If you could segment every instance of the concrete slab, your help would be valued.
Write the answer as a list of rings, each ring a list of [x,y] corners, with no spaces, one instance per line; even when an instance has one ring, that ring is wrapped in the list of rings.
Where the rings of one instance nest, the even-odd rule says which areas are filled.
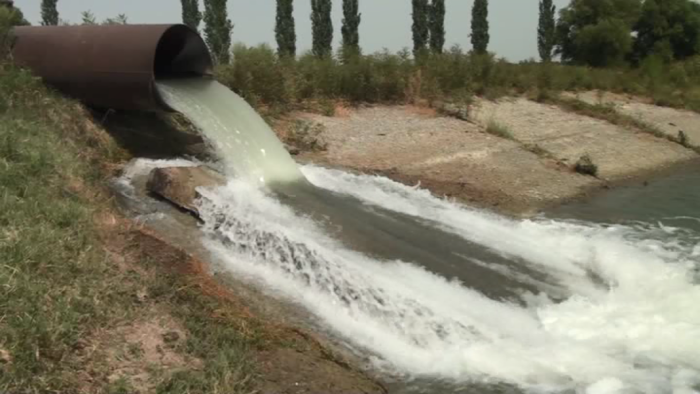
[[[544,206],[553,202],[574,197],[600,182],[593,178],[578,175],[558,165],[553,161],[543,159],[523,148],[519,143],[487,134],[477,125],[465,121],[422,113],[412,107],[375,107],[352,111],[348,116],[332,118],[308,114],[303,116],[325,125],[323,137],[328,144],[328,151],[321,157],[316,156],[311,160],[367,172],[378,172],[405,183],[419,183],[437,194],[457,197],[487,206],[496,206],[503,210],[519,212]]]
[[[526,144],[535,144],[549,152],[556,158],[571,167],[584,155],[589,155],[598,167],[600,178],[611,181],[623,179],[659,169],[695,158],[698,154],[675,143],[641,132],[632,131],[600,120],[566,112],[555,106],[542,104],[521,98],[500,100],[496,103],[480,99],[472,109],[471,116],[485,128],[492,121],[508,128],[516,141]]]
[[[683,131],[687,136],[691,145],[700,147],[700,114],[691,111],[657,106],[645,102],[638,98],[616,94],[606,93],[602,95],[596,92],[583,92],[571,96],[591,104],[595,104],[600,103],[612,105],[620,112],[646,122],[655,126],[669,136],[676,137],[679,135],[679,131]]]

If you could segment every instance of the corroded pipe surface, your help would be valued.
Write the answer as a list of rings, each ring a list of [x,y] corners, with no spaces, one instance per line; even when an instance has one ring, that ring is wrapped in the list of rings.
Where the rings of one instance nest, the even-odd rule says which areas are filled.
[[[16,39],[13,48],[13,55],[16,62],[29,68],[46,82],[64,93],[80,100],[93,107],[129,110],[171,110],[161,98],[155,85],[156,79],[212,74],[212,62],[210,54],[203,40],[195,31],[184,25],[110,25],[106,26],[78,26],[18,27],[14,30]]]

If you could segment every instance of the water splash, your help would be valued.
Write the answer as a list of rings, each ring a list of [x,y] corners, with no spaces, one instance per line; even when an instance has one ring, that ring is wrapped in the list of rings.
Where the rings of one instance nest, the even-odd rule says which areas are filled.
[[[233,179],[227,187],[205,193],[200,210],[205,218],[208,248],[231,270],[264,283],[272,291],[292,299],[308,308],[340,335],[377,355],[377,365],[394,373],[459,381],[502,381],[535,391],[584,390],[592,393],[655,392],[690,392],[700,379],[700,288],[693,283],[690,267],[699,263],[692,244],[671,242],[642,227],[606,226],[548,220],[513,220],[432,197],[427,192],[400,185],[385,179],[305,166],[306,177],[319,186],[354,195],[367,203],[429,219],[465,238],[539,265],[543,271],[559,272],[559,280],[575,294],[561,303],[533,295],[528,305],[522,306],[492,300],[473,290],[433,274],[411,261],[381,261],[351,250],[329,237],[315,221],[294,212],[266,191]],[[603,280],[607,287],[599,286],[596,281]]]

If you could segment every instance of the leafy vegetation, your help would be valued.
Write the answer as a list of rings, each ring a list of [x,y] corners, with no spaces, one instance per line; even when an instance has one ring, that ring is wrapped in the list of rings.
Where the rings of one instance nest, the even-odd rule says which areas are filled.
[[[96,16],[89,10],[81,13],[82,25],[99,25],[97,24],[106,25],[124,25],[128,24],[128,17],[124,14],[120,14],[115,17],[105,19],[102,23],[98,22]]]
[[[183,23],[191,28],[197,32],[202,19],[202,15],[199,9],[199,0],[181,0],[182,8],[182,15]]]
[[[539,96],[544,101],[562,91],[603,90],[649,97],[657,104],[700,111],[700,56],[665,67],[662,62],[646,62],[639,68],[605,69],[566,65],[556,63],[542,64],[531,61],[515,64],[487,55],[468,53],[455,46],[441,54],[428,54],[415,60],[408,49],[395,54],[387,51],[344,59],[343,56],[318,58],[307,52],[296,58],[281,58],[267,45],[252,47],[239,44],[233,48],[234,64],[217,67],[217,78],[243,96],[261,110],[279,113],[304,107],[308,102],[321,99],[344,100],[354,103],[424,103],[437,105],[442,102],[468,101],[470,97],[477,95],[492,99],[511,94],[525,94]]]
[[[275,34],[278,47],[278,54],[283,57],[288,56],[292,57],[296,56],[296,38],[295,23],[293,15],[294,6],[293,5],[293,0],[277,0],[276,24],[275,29]]]
[[[700,53],[700,4],[685,0],[646,0],[643,5],[641,15],[635,26],[637,34],[634,49],[634,56],[637,61],[652,56],[660,57],[664,62],[669,63],[674,60],[682,60]]]
[[[359,0],[343,0],[343,15],[344,17],[342,23],[342,46],[344,51],[350,51],[355,54],[360,54],[359,35],[359,28],[361,21],[361,15],[359,11]]]
[[[540,57],[543,62],[550,62],[552,59],[553,50],[556,43],[556,7],[553,3],[553,0],[540,0],[539,24],[538,25],[538,50]]]
[[[206,42],[215,60],[219,64],[228,64],[230,61],[230,51],[233,28],[233,24],[228,17],[227,4],[227,0],[204,0],[205,9],[204,16],[205,27],[204,30]]]
[[[579,160],[575,163],[574,170],[578,173],[583,175],[587,175],[591,176],[596,177],[598,173],[598,167],[593,161],[589,154],[585,154],[579,158]]]
[[[331,16],[332,6],[332,0],[311,0],[312,10],[311,16],[313,37],[313,53],[320,58],[329,57],[332,53],[333,31],[333,25]]]
[[[629,63],[638,65],[650,57],[657,57],[667,64],[675,60],[684,60],[700,53],[700,5],[690,0],[573,0],[570,5],[561,11],[557,27],[557,51],[565,63],[590,65],[596,67],[618,67]]]
[[[429,0],[412,0],[412,18],[413,22],[412,26],[413,48],[413,53],[417,56],[426,51],[429,41],[430,32],[429,19],[429,11],[430,9]]]
[[[557,52],[561,57],[562,61],[575,64],[585,64],[597,67],[608,67],[622,65],[632,49],[632,31],[641,11],[641,0],[572,0],[569,6],[561,10],[557,28]]]
[[[445,15],[446,13],[445,0],[432,0],[429,10],[430,10],[429,15],[430,47],[433,53],[442,53],[445,43]]]
[[[492,119],[487,123],[486,132],[493,135],[503,138],[511,140],[515,139],[510,129],[506,126]]]
[[[104,185],[118,163],[129,157],[105,131],[92,123],[90,114],[77,102],[64,98],[44,87],[40,79],[0,57],[0,257],[0,392],[93,392],[130,393],[135,391],[129,376],[117,376],[111,384],[109,378],[115,371],[115,361],[109,359],[110,349],[123,351],[128,363],[143,364],[161,393],[252,392],[254,373],[248,351],[260,342],[259,331],[254,325],[243,330],[236,306],[204,294],[193,278],[177,274],[163,264],[156,264],[137,253],[126,234],[131,230],[119,220]],[[108,342],[109,335],[139,320],[151,321],[155,312],[170,314],[183,324],[187,337],[166,350],[198,360],[195,366],[186,366],[174,374],[166,371],[167,367],[144,360],[143,351],[138,343],[127,343],[118,337]],[[0,37],[5,37],[18,19],[12,10],[0,7]]]
[[[42,0],[41,5],[42,25],[49,26],[54,26],[59,24],[59,14],[57,8],[57,0]]]
[[[24,17],[20,9],[13,7],[9,7],[0,5],[0,32],[3,36],[7,37],[9,34],[9,29],[14,26],[23,26],[29,24]]]
[[[474,51],[478,54],[486,54],[490,40],[488,16],[488,0],[475,0],[472,8],[471,33],[471,40]]]
[[[322,151],[327,148],[327,144],[321,137],[325,129],[325,127],[321,124],[313,121],[297,119],[293,123],[289,131],[286,141],[296,147],[305,151]]]

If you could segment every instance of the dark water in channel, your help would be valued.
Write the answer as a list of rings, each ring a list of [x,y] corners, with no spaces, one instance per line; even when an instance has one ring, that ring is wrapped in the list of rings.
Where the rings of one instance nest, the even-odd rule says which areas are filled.
[[[621,224],[633,222],[659,223],[663,225],[682,228],[693,231],[700,232],[700,164],[694,164],[679,169],[673,173],[658,179],[611,190],[597,195],[586,201],[569,204],[559,207],[550,211],[547,216],[557,218],[573,219],[610,224]]]

